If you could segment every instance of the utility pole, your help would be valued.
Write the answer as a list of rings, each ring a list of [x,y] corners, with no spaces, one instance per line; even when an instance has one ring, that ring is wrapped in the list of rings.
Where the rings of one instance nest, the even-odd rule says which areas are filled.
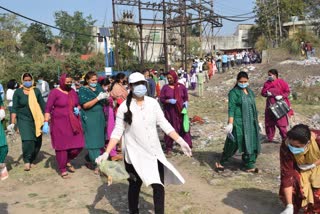
[[[212,56],[214,51],[214,55],[216,55],[215,48],[214,48],[215,46],[213,42],[214,42],[214,36],[215,38],[214,33],[214,26],[212,22],[211,27],[211,32],[212,40],[211,44],[212,44],[211,50],[210,52]],[[213,18],[214,14],[214,0],[211,0],[211,15]]]
[[[188,53],[187,48],[188,47],[187,40],[188,32],[187,34],[188,28],[187,30],[188,25],[187,14],[187,5],[186,0],[183,0],[184,6],[183,4],[184,8],[184,12],[183,10],[184,14],[183,13],[184,21],[184,47],[185,51],[184,60],[185,63],[184,67],[184,71],[187,71],[187,57]]]
[[[281,18],[280,9],[279,0],[277,0],[277,7],[278,15],[279,29],[279,38],[280,44],[282,41],[281,42],[282,39],[282,33]]]
[[[138,6],[139,14],[139,25],[140,33],[139,31],[140,37],[140,68],[142,72],[144,68],[144,55],[143,38],[143,33],[142,16],[141,5],[141,1],[139,0]]]
[[[165,71],[169,71],[168,57],[167,40],[167,26],[166,21],[167,23],[166,15],[167,11],[166,10],[166,4],[165,0],[163,0],[162,4],[163,6],[163,33],[164,37],[163,46],[163,50],[165,61]]]
[[[115,63],[119,71],[119,54],[117,42],[118,31],[117,30],[118,26],[116,22],[117,21],[116,18],[115,1],[116,0],[112,0],[113,14],[113,22],[114,36],[113,34],[114,40],[114,45],[115,49],[114,47],[115,52],[114,50],[115,56]]]
[[[202,6],[202,2],[203,1],[199,0],[199,7],[200,5],[199,14],[200,21],[199,26],[200,24],[199,29],[199,35],[200,33],[199,37],[200,49],[200,54],[199,58],[202,58],[202,53],[203,55],[202,50],[202,9],[201,4]]]

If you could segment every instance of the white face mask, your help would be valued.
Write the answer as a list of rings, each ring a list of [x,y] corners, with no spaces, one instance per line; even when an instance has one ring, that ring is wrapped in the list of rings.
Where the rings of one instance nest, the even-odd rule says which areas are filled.
[[[133,94],[137,96],[138,97],[142,97],[147,93],[147,89],[145,85],[141,84],[140,85],[134,86],[133,89]]]

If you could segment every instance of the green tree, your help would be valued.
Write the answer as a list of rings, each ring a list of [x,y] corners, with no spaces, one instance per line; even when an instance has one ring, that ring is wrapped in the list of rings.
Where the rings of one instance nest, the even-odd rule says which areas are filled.
[[[282,38],[280,38],[280,28],[284,37],[288,33],[284,31],[282,27],[283,23],[290,21],[292,16],[297,16],[304,19],[305,15],[304,11],[305,9],[305,0],[257,0],[256,5],[254,10],[256,14],[256,20],[257,28],[253,31],[255,40],[261,36],[264,36],[268,42],[269,46],[275,43],[277,38],[279,42]],[[279,26],[279,17],[281,22],[280,24],[281,28]]]
[[[199,56],[200,54],[200,43],[198,39],[193,37],[193,39],[191,36],[188,40],[187,50],[187,54],[191,56],[191,55],[195,56]]]
[[[119,49],[114,51],[118,51],[119,57],[118,69],[122,70],[131,69],[136,69],[140,68],[135,66],[137,66],[139,61],[135,54],[135,49],[138,45],[139,39],[137,28],[133,26],[124,25],[120,24],[122,25],[118,25],[118,32],[116,48]]]
[[[20,20],[19,21],[15,15],[8,14],[4,14],[1,16],[0,14],[0,52],[1,56],[4,56],[10,54],[17,54],[19,51],[19,46],[18,39],[21,34],[25,28],[25,26]]]
[[[68,31],[60,31],[60,35],[61,39],[62,47],[65,52],[74,52],[82,54],[90,53],[91,49],[91,44],[94,38],[87,35],[92,35],[92,28],[96,21],[90,16],[84,17],[82,12],[76,11],[73,15],[69,15],[66,11],[59,11],[54,14],[56,25],[60,28]]]
[[[306,13],[308,17],[312,20],[312,23],[314,27],[314,30],[317,36],[319,37],[320,35],[320,24],[319,20],[320,18],[320,0],[306,0]]]
[[[23,52],[26,56],[31,57],[33,61],[41,61],[43,58],[43,54],[47,53],[48,51],[47,46],[52,40],[52,34],[50,30],[37,23],[32,23],[28,28],[26,32],[22,34],[21,41],[21,47]]]
[[[0,79],[6,83],[6,77],[11,76],[18,77],[16,69],[12,69],[19,60],[21,60],[20,51],[20,47],[19,38],[21,34],[25,28],[25,26],[15,15],[7,14],[3,14],[0,18]]]

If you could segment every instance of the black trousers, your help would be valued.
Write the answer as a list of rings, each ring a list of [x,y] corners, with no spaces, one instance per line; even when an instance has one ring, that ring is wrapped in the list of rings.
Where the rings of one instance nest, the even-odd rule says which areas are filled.
[[[133,166],[134,165],[128,164],[125,160],[125,168],[128,173],[130,176],[128,180],[129,182],[128,198],[129,206],[129,210],[130,214],[138,214],[139,212],[139,196],[141,187],[143,182],[135,170]],[[160,184],[151,184],[151,185],[153,189],[153,197],[155,214],[164,214],[164,209],[165,193],[164,186]],[[164,167],[162,163],[158,161],[158,168],[161,182],[164,183]]]

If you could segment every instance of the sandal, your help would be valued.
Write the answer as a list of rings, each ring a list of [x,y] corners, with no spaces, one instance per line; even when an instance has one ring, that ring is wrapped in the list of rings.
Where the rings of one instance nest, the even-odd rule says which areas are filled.
[[[94,167],[92,163],[88,162],[86,164],[85,162],[85,166],[89,169],[92,170],[94,170]]]
[[[255,174],[259,173],[259,169],[257,168],[252,168],[254,169],[249,169],[245,170],[245,172],[250,173],[257,173]]]
[[[61,175],[62,179],[70,179],[70,177],[68,173],[62,173]]]
[[[99,175],[100,175],[100,171],[98,167],[96,169],[95,167],[94,174]]]
[[[216,162],[215,165],[216,168],[215,168],[217,172],[220,172],[224,171],[224,168],[220,163]]]
[[[29,163],[25,164],[24,172],[25,171],[30,171],[31,167],[30,163]]]
[[[72,163],[67,163],[66,167],[69,172],[74,173],[75,173],[76,170],[75,169],[73,165],[70,164]]]

